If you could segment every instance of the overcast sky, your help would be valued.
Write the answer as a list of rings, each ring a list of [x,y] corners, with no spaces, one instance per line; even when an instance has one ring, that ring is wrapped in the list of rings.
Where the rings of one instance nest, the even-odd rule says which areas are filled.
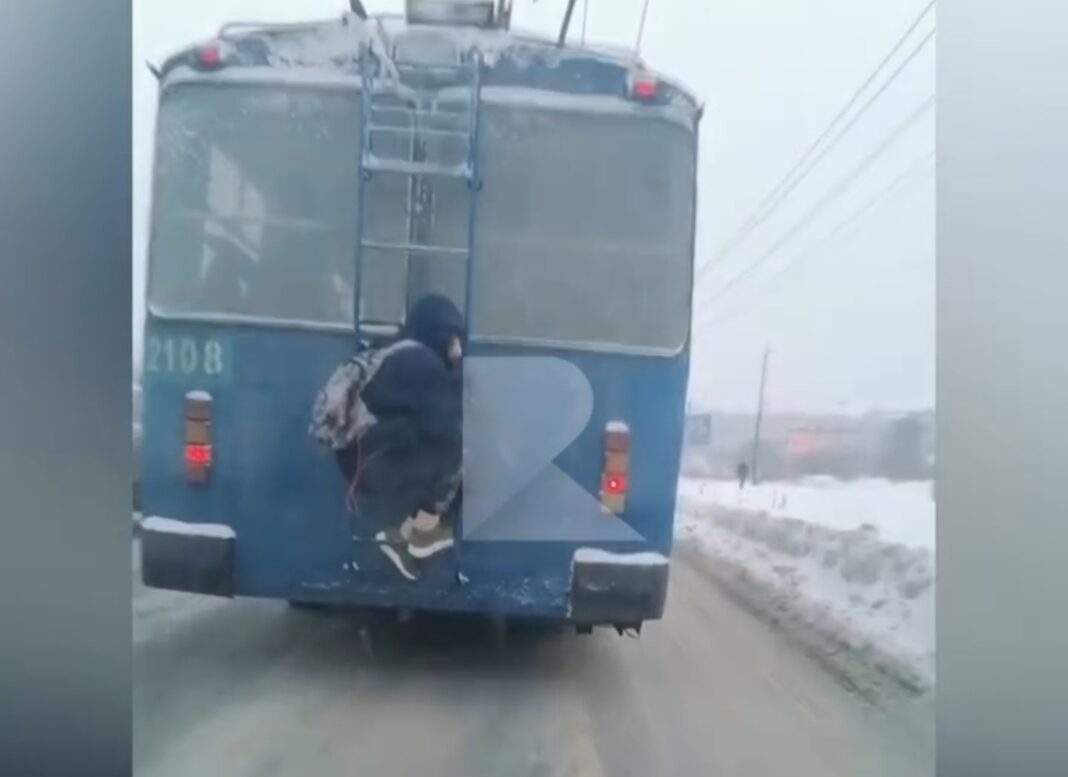
[[[746,281],[720,293],[723,284],[764,255],[934,91],[934,44],[918,56],[841,142],[765,222],[709,272],[695,291],[695,322],[690,400],[695,407],[753,410],[763,348],[772,348],[767,391],[768,409],[821,411],[920,408],[934,403],[934,164],[922,161],[934,150],[934,114],[929,111],[798,234],[765,259]],[[702,264],[738,228],[820,132],[925,5],[927,0],[717,0],[651,0],[640,52],[651,66],[681,81],[706,103],[700,150],[697,264]],[[145,245],[156,91],[144,61],[157,62],[178,47],[211,36],[224,21],[333,18],[348,6],[346,0],[134,0],[133,111],[135,346],[139,346]],[[634,46],[643,0],[588,0],[587,41]],[[512,26],[555,35],[567,0],[516,0]],[[849,220],[860,208],[908,170],[916,170],[859,219]],[[401,9],[404,0],[364,0],[370,12]],[[584,0],[578,0],[571,28],[576,41],[582,29]],[[935,22],[933,13],[898,57],[902,58]]]

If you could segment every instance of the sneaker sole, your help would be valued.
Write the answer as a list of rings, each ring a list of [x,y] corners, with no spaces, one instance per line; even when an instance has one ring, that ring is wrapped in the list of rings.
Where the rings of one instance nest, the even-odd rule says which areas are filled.
[[[391,545],[384,544],[379,547],[386,556],[387,556],[402,575],[409,580],[413,581],[417,580],[417,576],[411,572],[405,567],[404,563],[399,554]]]
[[[413,558],[422,559],[428,558],[436,554],[453,546],[454,542],[454,538],[446,538],[425,546],[418,546],[408,545],[408,552]]]

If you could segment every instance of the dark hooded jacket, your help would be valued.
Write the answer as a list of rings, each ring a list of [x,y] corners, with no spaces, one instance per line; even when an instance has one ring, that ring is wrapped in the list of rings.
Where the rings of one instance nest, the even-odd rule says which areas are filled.
[[[429,441],[436,442],[458,440],[461,433],[461,400],[462,384],[459,371],[449,368],[447,353],[448,345],[453,336],[463,336],[463,318],[453,303],[441,295],[427,295],[411,306],[400,340],[415,342],[418,346],[399,349],[384,360],[361,394],[364,402],[379,422],[371,432],[383,442],[382,437],[393,438],[391,447],[405,447]]]
[[[444,480],[455,481],[460,467],[462,442],[462,377],[459,368],[449,368],[447,348],[453,336],[463,336],[464,324],[462,314],[447,297],[435,294],[422,297],[410,309],[399,341],[408,347],[397,347],[384,359],[359,395],[376,420],[360,440],[358,457],[361,462],[361,489],[378,492],[404,490],[422,494],[419,506],[427,507],[441,496]],[[352,452],[341,456],[342,470],[353,469]]]

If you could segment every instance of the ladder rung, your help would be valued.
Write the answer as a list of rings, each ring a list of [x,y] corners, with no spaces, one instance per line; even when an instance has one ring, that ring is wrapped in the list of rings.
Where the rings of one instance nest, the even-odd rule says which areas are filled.
[[[455,73],[474,74],[475,68],[471,63],[451,65],[452,64],[440,64],[404,62],[396,62],[397,71],[420,72],[434,72]]]
[[[397,335],[401,329],[401,325],[393,323],[385,323],[369,321],[361,321],[358,326],[358,331],[374,336],[385,337],[392,337]]]
[[[371,133],[378,132],[383,132],[437,136],[461,138],[467,140],[472,139],[472,133],[464,130],[444,130],[421,127],[403,126],[389,126],[385,125],[369,124],[368,129]]]
[[[364,160],[364,168],[369,171],[380,172],[387,172],[411,175],[432,175],[437,176],[469,179],[471,175],[470,165],[466,162],[454,165],[442,165],[396,159],[383,159],[368,153]]]
[[[431,99],[425,96],[405,97],[399,97],[391,93],[380,93],[369,96],[368,103],[374,108],[388,108],[392,109],[421,111],[426,109],[443,111],[452,109],[456,112],[470,112],[470,100],[469,90],[464,90],[463,94],[450,99]]]
[[[473,113],[470,109],[458,110],[437,109],[431,110],[416,109],[405,106],[376,104],[372,102],[370,112],[372,116],[378,114],[394,114],[424,120],[434,120],[464,118],[470,120]]]
[[[365,248],[381,250],[402,251],[425,254],[444,254],[452,256],[466,256],[469,252],[467,248],[462,248],[406,243],[394,243],[366,240],[362,240],[361,245]]]

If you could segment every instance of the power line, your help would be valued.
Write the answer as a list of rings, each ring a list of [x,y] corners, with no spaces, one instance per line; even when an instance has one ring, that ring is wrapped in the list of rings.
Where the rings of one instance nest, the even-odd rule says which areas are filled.
[[[855,115],[845,124],[834,138],[807,166],[804,171],[787,186],[762,213],[756,214],[756,218],[751,218],[747,224],[737,235],[734,241],[734,245],[723,248],[711,260],[701,267],[703,272],[715,261],[720,259],[757,227],[764,222],[785,199],[838,144],[859,120],[893,82],[904,69],[922,50],[933,37],[935,32],[933,28],[920,42],[903,62],[895,70],[891,76],[869,99]],[[697,280],[700,280],[700,270]]]
[[[805,260],[816,255],[820,250],[831,244],[842,234],[850,230],[879,207],[907,188],[913,180],[921,180],[928,171],[928,163],[934,159],[934,151],[917,158],[902,174],[896,177],[849,216],[841,221],[818,245],[800,254],[793,260],[784,265],[776,272],[766,277],[764,286],[765,290],[769,285],[800,265]],[[704,317],[693,326],[695,331],[710,324],[727,320],[742,312],[748,312],[746,307],[718,316]],[[893,267],[911,268],[919,263],[910,263]]]
[[[820,248],[832,243],[834,239],[854,226],[896,193],[902,190],[913,179],[919,179],[926,172],[929,162],[934,159],[935,153],[931,151],[914,160],[904,171],[892,180],[836,226],[815,248],[801,254],[799,259],[794,260],[781,267],[779,271],[767,277],[768,281],[774,279],[799,262],[801,258],[806,258],[814,253]]]
[[[648,8],[650,0],[644,0],[640,22],[635,45],[635,52],[639,52],[646,22]]]
[[[827,126],[800,158],[795,165],[766,197],[761,207],[776,194],[777,190],[786,184],[789,180],[801,167],[807,157],[827,138],[834,127],[848,112],[856,103],[865,90],[869,87],[897,53],[926,16],[933,8],[936,0],[930,0],[913,21],[899,37],[890,50],[855,91],[848,101],[839,111]]]
[[[793,166],[765,197],[748,220],[732,238],[728,240],[713,259],[719,258],[748,234],[761,214],[790,182],[794,175],[802,168],[813,153],[830,134],[838,123],[856,103],[864,92],[874,81],[934,6],[935,2],[931,0],[898,39],[882,60],[855,91],[850,98]],[[880,92],[895,78],[902,68],[898,68]]]
[[[933,152],[916,160],[906,171],[836,226],[819,244],[799,254],[792,260],[764,279],[762,287],[765,291],[791,271],[797,269],[805,261],[815,257],[824,249],[835,242],[838,237],[854,228],[882,205],[909,188],[909,184],[926,177],[926,163],[934,158]],[[715,316],[713,309],[705,309],[700,320],[694,322],[694,331],[701,330],[712,324],[724,322],[750,310],[749,306],[743,306]],[[899,268],[910,269],[922,263],[912,262],[899,265],[893,265],[891,269]]]
[[[698,269],[697,280],[702,276],[710,265],[720,260],[762,223],[780,202],[839,141],[844,134],[898,76],[908,62],[915,58],[934,33],[929,33],[905,61],[888,79],[873,98],[865,104],[843,132],[838,135],[820,157],[810,164],[809,159],[866,91],[901,48],[934,6],[935,2],[931,0],[898,39],[889,51],[815,140],[777,184],[768,193],[743,225]],[[807,165],[808,169],[795,181],[793,177]]]
[[[844,191],[878,159],[887,149],[928,111],[933,107],[935,98],[931,95],[908,115],[884,140],[812,207],[769,248],[746,268],[732,278],[714,294],[710,301],[717,299],[750,276],[766,261],[788,243],[822,212],[824,208]]]
[[[753,274],[760,266],[792,240],[820,214],[826,206],[847,189],[914,124],[934,106],[935,95],[931,95],[919,105],[881,141],[879,145],[871,152],[796,222],[769,248],[743,270],[734,276],[706,302],[714,301]]]

